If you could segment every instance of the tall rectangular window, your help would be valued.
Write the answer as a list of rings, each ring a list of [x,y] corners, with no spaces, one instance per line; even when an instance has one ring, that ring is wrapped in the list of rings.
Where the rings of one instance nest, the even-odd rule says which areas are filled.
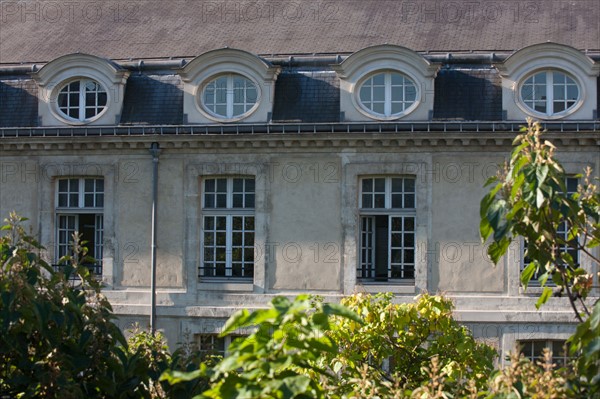
[[[557,231],[557,235],[565,241],[564,245],[559,245],[558,250],[562,253],[569,253],[576,265],[580,263],[579,252],[573,245],[577,242],[576,238],[570,241],[571,245],[569,245],[568,237],[569,231],[569,227],[565,220],[559,224]],[[567,195],[570,196],[577,192],[578,184],[578,179],[574,177],[567,177],[565,180],[565,184],[567,191]],[[530,264],[532,260],[526,256],[527,245],[527,241],[523,239],[523,261],[521,265],[521,272]],[[540,275],[545,272],[542,270],[538,270],[531,279],[531,285],[535,285]],[[554,284],[550,278],[546,284],[551,285]]]
[[[360,196],[359,200],[360,226],[360,260],[357,271],[357,278],[368,281],[387,281],[391,280],[406,281],[414,280],[415,274],[416,242],[415,244],[416,214],[415,179],[411,177],[372,177],[360,179]]]
[[[83,262],[93,274],[102,275],[103,240],[104,228],[103,212],[104,206],[104,180],[100,178],[66,178],[57,180],[56,201],[56,259],[57,263],[60,258],[67,255],[72,255],[72,241],[73,233],[78,232],[82,235],[82,241],[87,241],[86,247],[88,257],[95,259],[95,262]]]
[[[202,257],[198,277],[252,278],[254,271],[254,252],[255,222],[254,218],[255,196],[255,178],[221,177],[203,179],[202,212]]]

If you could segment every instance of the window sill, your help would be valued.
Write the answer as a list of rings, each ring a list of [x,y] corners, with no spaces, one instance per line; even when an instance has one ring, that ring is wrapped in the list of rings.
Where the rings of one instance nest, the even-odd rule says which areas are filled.
[[[254,286],[252,281],[247,279],[239,280],[213,279],[205,278],[203,280],[198,282],[198,291],[229,291],[248,292],[252,292]]]
[[[538,296],[543,293],[544,288],[538,284],[529,284],[526,290],[522,285],[520,286],[519,287],[519,293],[520,295],[529,296]],[[554,284],[546,284],[546,287],[550,288],[554,291],[558,287]]]
[[[368,293],[390,292],[397,294],[416,294],[416,288],[413,280],[405,281],[388,281],[384,282],[366,281],[360,281],[360,279],[357,283],[357,287],[359,287]]]

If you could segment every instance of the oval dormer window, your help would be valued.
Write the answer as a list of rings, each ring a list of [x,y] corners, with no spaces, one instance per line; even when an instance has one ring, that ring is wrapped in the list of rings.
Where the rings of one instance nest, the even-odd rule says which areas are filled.
[[[556,70],[539,71],[528,77],[523,81],[520,91],[520,97],[522,102],[525,106],[533,115],[545,117],[560,116],[565,115],[573,111],[580,100],[580,89],[575,79],[567,73]]]
[[[57,105],[60,113],[69,120],[83,122],[87,122],[93,120],[101,114],[107,108],[108,98],[106,90],[99,82],[94,80],[85,78],[81,78],[69,82],[60,89],[57,99]]]
[[[225,74],[208,81],[201,93],[201,102],[202,106],[207,112],[215,117],[222,119],[237,119],[243,117],[251,112],[256,106],[258,102],[258,92],[257,85],[251,80],[239,74]]]
[[[362,107],[371,114],[377,117],[390,118],[399,117],[409,112],[417,100],[417,89],[415,83],[407,76],[401,73],[393,71],[381,72],[369,76],[361,83],[359,91],[359,101]]]

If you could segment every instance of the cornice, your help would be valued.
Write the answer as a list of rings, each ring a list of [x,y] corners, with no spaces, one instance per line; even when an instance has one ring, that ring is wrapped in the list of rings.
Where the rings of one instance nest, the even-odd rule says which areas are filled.
[[[22,155],[36,153],[44,153],[35,155],[68,155],[78,154],[84,151],[98,151],[115,153],[128,152],[146,153],[152,142],[159,142],[161,149],[186,152],[206,151],[213,152],[229,151],[236,152],[271,152],[275,150],[286,152],[302,151],[325,152],[344,150],[393,152],[398,150],[405,151],[411,149],[420,152],[427,150],[436,151],[475,151],[490,152],[494,148],[505,150],[511,147],[517,132],[488,132],[466,133],[419,132],[409,133],[401,133],[324,133],[302,134],[208,135],[197,136],[187,135],[108,136],[96,137],[32,137],[4,138],[0,139],[0,150],[3,155]],[[600,132],[553,132],[545,134],[545,138],[553,142],[559,148],[577,147],[582,148],[600,147]]]

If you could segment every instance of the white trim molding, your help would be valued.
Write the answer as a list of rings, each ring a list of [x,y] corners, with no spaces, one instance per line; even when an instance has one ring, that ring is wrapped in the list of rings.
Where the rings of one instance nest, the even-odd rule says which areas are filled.
[[[363,49],[351,55],[341,63],[332,66],[340,78],[340,109],[346,121],[396,120],[400,119],[407,120],[429,120],[433,112],[434,96],[434,80],[440,65],[430,62],[414,51],[403,47],[392,45],[379,45]],[[360,87],[370,77],[383,72],[393,72],[403,75],[411,80],[416,88],[416,97],[414,103],[401,112],[385,116],[371,112],[362,105],[359,96]]]
[[[109,60],[86,54],[76,53],[63,56],[49,62],[38,71],[32,75],[39,87],[38,102],[38,109],[41,126],[88,125],[113,125],[118,124],[122,110],[125,87],[130,72],[121,68]],[[59,92],[69,83],[79,79],[96,81],[106,92],[107,99],[105,109],[93,117],[79,120],[67,117],[63,112],[59,110],[58,101]]]
[[[512,54],[501,64],[495,65],[500,73],[502,81],[502,103],[508,120],[521,120],[531,117],[547,120],[565,119],[582,120],[594,120],[594,112],[597,108],[597,78],[600,74],[600,66],[580,51],[572,47],[560,44],[548,42],[529,46],[519,50]],[[565,111],[550,115],[535,111],[526,105],[521,98],[521,88],[527,79],[537,73],[546,71],[554,71],[561,72],[573,79],[579,88],[579,96],[575,104]]]
[[[275,82],[280,71],[279,67],[274,66],[254,54],[238,49],[223,48],[207,52],[193,59],[178,72],[182,79],[184,87],[184,113],[187,117],[187,122],[193,124],[237,122],[251,122],[255,123],[268,122],[269,116],[272,112],[275,87]],[[257,96],[256,103],[251,109],[244,113],[230,118],[222,118],[207,110],[202,104],[201,97],[204,87],[216,78],[228,74],[237,74],[251,81],[257,89]]]

